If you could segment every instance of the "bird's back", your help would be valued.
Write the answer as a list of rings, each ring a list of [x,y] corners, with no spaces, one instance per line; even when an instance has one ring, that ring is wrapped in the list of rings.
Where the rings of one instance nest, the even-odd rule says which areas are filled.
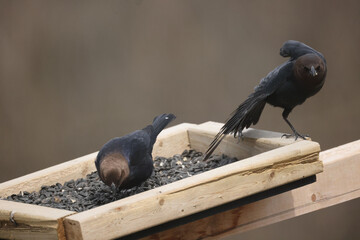
[[[150,136],[146,131],[142,130],[138,130],[131,133],[121,137],[117,137],[112,139],[105,144],[99,152],[96,159],[95,164],[97,168],[99,168],[102,160],[106,155],[117,152],[122,154],[127,160],[130,165],[137,165],[141,164],[143,157],[149,152],[145,149],[149,149],[150,141]]]

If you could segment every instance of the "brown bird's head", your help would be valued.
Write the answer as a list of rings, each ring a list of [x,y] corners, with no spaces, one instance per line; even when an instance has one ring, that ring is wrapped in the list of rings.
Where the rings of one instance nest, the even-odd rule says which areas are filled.
[[[99,174],[101,179],[106,185],[111,186],[114,184],[116,188],[119,188],[126,179],[128,178],[129,174],[129,166],[127,161],[124,156],[120,153],[110,153],[103,158],[100,165],[100,170]]]
[[[302,83],[308,85],[310,85],[310,87],[315,86],[319,84],[324,80],[326,73],[326,66],[324,62],[317,54],[309,53],[298,58],[295,63],[294,72],[296,79]]]

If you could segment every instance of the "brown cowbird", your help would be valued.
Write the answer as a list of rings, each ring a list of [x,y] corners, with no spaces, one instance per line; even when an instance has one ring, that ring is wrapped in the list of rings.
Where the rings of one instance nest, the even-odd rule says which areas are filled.
[[[143,182],[148,178],[149,178],[153,171],[153,165],[152,154],[153,146],[159,133],[167,126],[169,122],[176,118],[174,114],[163,114],[154,118],[153,123],[140,130],[135,131],[127,135],[112,139],[103,146],[99,152],[95,161],[95,163],[100,179],[107,185],[117,189],[128,189],[141,184]]]
[[[318,92],[323,86],[327,72],[326,61],[323,55],[319,52],[301,42],[290,40],[285,42],[280,50],[280,55],[284,57],[291,57],[288,61],[279,66],[272,71],[264,78],[260,82],[255,88],[254,92],[241,104],[238,107],[231,115],[219,132],[215,137],[204,156],[204,160],[208,159],[212,153],[220,143],[226,134],[234,134],[234,138],[238,134],[242,138],[242,132],[244,128],[248,128],[251,124],[255,125],[258,121],[266,103],[274,106],[283,108],[284,110],[282,114],[283,118],[290,127],[294,135],[295,140],[299,137],[305,139],[305,137],[297,132],[288,119],[289,114],[295,106],[302,104],[305,100]],[[293,135],[283,134],[288,137]]]

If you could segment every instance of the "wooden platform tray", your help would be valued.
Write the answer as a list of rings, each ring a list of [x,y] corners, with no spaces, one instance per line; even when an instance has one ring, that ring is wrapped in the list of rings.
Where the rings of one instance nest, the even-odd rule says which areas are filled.
[[[122,239],[127,240],[134,239],[149,240],[160,239],[164,240],[177,239],[184,239],[188,240],[205,239],[210,240],[229,239],[229,235],[234,239],[241,239],[240,233],[252,230],[272,224],[326,208],[352,200],[360,198],[360,140],[358,140],[321,152],[319,157],[325,167],[322,173],[275,188],[246,197],[187,217],[170,222],[126,236]],[[315,182],[312,181],[316,178]]]
[[[0,200],[0,238],[55,239],[108,239],[123,236],[179,218],[193,214],[219,205],[282,185],[320,172],[324,169],[322,163],[319,159],[320,145],[315,142],[281,138],[281,134],[267,131],[248,129],[244,134],[244,141],[239,141],[230,136],[226,137],[215,153],[225,153],[230,156],[237,157],[242,160],[225,166],[129,197],[80,213],[26,204]],[[4,197],[22,191],[38,191],[42,185],[49,185],[83,177],[95,170],[94,162],[97,152],[83,157],[70,161],[0,184],[0,196]],[[211,122],[207,122],[199,125],[184,123],[164,130],[159,136],[154,148],[153,156],[170,156],[181,153],[185,149],[195,149],[199,151],[205,151],[222,124]],[[17,224],[11,223],[10,218],[11,213]]]

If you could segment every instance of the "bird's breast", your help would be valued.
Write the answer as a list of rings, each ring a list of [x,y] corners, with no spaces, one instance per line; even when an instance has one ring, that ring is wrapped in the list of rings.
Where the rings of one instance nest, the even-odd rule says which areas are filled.
[[[296,82],[299,87],[306,95],[306,97],[309,97],[315,95],[322,87],[324,83],[324,77],[320,75],[318,75],[314,77],[312,76],[296,76]]]
[[[302,88],[301,88],[293,81],[287,81],[279,87],[276,91],[267,98],[267,102],[273,106],[291,109],[297,105],[301,104],[305,101],[307,97]]]

